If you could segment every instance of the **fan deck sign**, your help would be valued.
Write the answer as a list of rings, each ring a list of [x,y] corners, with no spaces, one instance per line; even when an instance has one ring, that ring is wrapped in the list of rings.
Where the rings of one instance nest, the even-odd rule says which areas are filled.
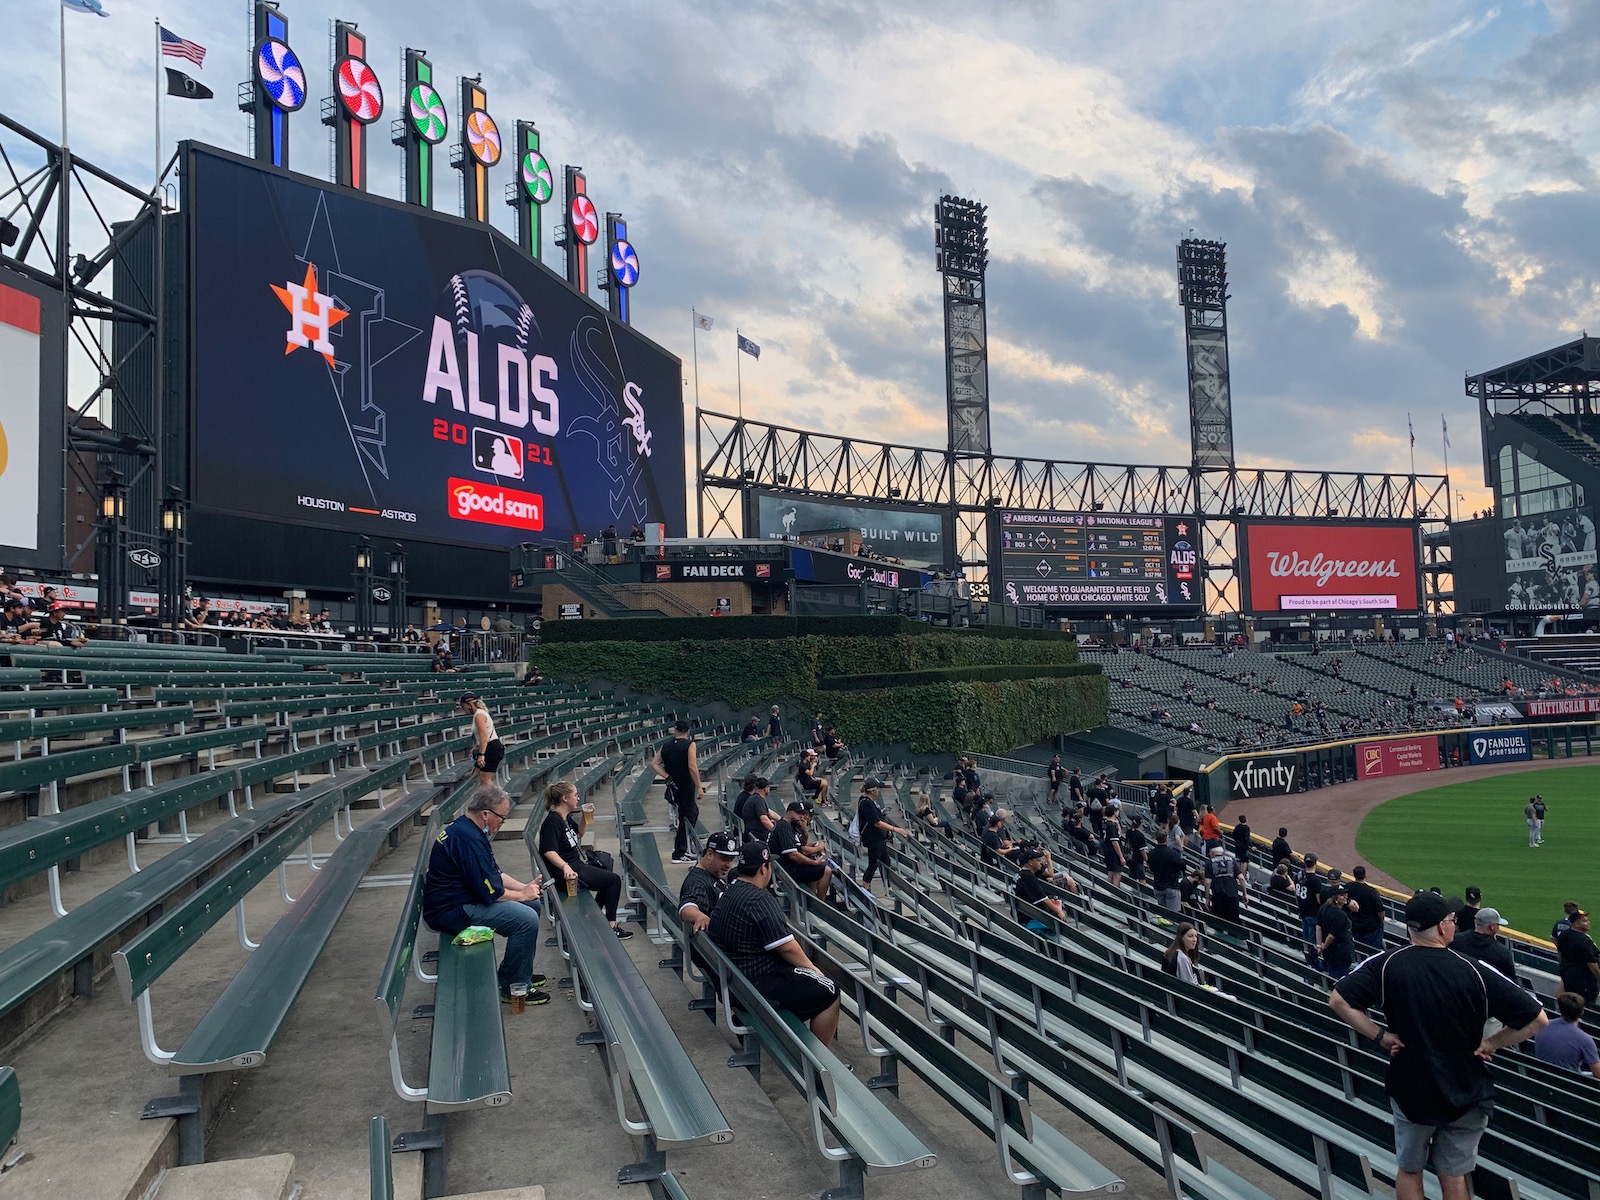
[[[569,541],[573,533],[660,523],[679,534],[686,529],[682,381],[678,359],[609,315],[491,228],[252,164],[222,151],[193,147],[185,208],[193,222],[194,413],[197,504],[209,509],[368,534],[486,545]]]
[[[1386,613],[1415,612],[1420,608],[1417,528],[1412,523],[1336,523],[1310,521],[1287,523],[1248,522],[1241,525],[1242,558],[1246,565],[1244,610],[1254,613],[1333,611]]]

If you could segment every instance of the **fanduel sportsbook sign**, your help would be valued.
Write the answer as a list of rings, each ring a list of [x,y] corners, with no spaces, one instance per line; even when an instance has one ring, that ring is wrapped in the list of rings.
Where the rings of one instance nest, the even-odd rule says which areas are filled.
[[[1471,737],[1469,743],[1470,763],[1474,765],[1531,760],[1531,744],[1529,734],[1525,729],[1517,731],[1476,734]]]
[[[1280,796],[1298,792],[1301,784],[1301,765],[1291,756],[1268,756],[1230,760],[1227,768],[1229,776],[1229,796],[1233,801],[1263,796]]]

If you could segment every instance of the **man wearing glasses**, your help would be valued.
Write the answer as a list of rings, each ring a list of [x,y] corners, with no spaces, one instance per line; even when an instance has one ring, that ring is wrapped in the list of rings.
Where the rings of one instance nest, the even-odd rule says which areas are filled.
[[[539,880],[524,884],[503,873],[495,860],[491,842],[509,815],[513,804],[507,793],[494,785],[476,788],[463,813],[440,832],[432,849],[424,889],[423,916],[428,926],[449,939],[470,926],[484,926],[507,938],[507,945],[498,972],[501,1001],[510,1004],[513,988],[528,988],[527,1005],[543,1005],[550,999],[546,992],[532,990],[546,981],[546,976],[531,973],[538,942],[541,916]]]
[[[1494,1088],[1488,1065],[1496,1052],[1529,1039],[1548,1023],[1540,1003],[1499,973],[1449,949],[1460,904],[1428,891],[1412,896],[1404,911],[1409,943],[1368,958],[1356,970],[1337,983],[1329,1000],[1333,1011],[1360,1035],[1376,1042],[1391,1057],[1386,1082],[1394,1120],[1398,1169],[1395,1200],[1424,1200],[1423,1170],[1430,1162],[1439,1179],[1443,1200],[1469,1200],[1468,1180],[1493,1106]],[[1380,1007],[1389,1027],[1383,1030],[1367,1013]],[[1504,1026],[1487,1038],[1483,1029],[1491,1017]]]

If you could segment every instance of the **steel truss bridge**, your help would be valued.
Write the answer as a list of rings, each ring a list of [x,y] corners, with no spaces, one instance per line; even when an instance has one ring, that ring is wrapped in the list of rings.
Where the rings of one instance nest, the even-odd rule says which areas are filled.
[[[802,430],[696,409],[696,501],[701,537],[745,537],[745,493],[754,489],[821,498],[939,510],[953,514],[957,558],[970,577],[982,581],[988,553],[988,521],[1000,508],[1194,516],[1201,527],[1201,551],[1206,567],[1205,612],[1215,614],[1239,610],[1237,524],[1248,519],[1327,518],[1414,520],[1423,526],[1426,611],[1436,614],[1452,611],[1447,530],[1448,477],[1219,467],[1110,464],[958,454]]]

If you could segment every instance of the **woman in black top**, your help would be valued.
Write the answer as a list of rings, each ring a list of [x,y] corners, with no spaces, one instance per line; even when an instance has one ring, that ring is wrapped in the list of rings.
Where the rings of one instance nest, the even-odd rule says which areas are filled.
[[[1126,869],[1126,857],[1119,827],[1116,821],[1107,821],[1104,826],[1103,854],[1107,870],[1107,883],[1114,887],[1120,886],[1123,871]]]
[[[617,926],[616,915],[621,893],[621,879],[617,873],[585,860],[580,836],[569,820],[578,807],[577,789],[570,781],[562,781],[550,786],[545,795],[546,815],[540,827],[538,841],[539,864],[559,881],[576,880],[579,886],[591,892],[602,907],[618,938],[627,939],[633,936],[631,931]]]

